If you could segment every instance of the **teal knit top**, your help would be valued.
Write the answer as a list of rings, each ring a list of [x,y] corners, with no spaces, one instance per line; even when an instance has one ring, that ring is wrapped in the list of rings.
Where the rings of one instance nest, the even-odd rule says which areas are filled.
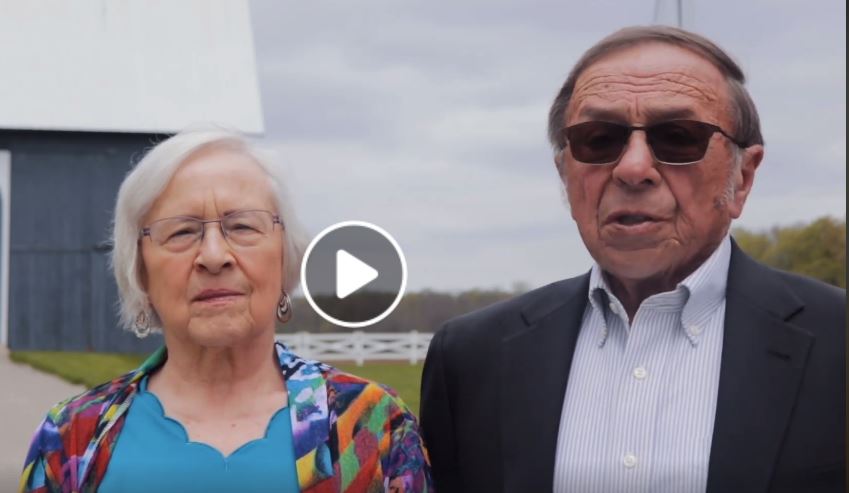
[[[134,398],[102,483],[98,489],[99,493],[142,493],[157,492],[208,493],[238,492],[243,493],[264,492],[295,493],[299,491],[295,465],[294,450],[289,407],[280,408],[271,418],[264,437],[246,443],[225,458],[215,447],[202,443],[189,441],[185,428],[177,421],[166,416],[162,405],[156,395],[147,390],[147,376],[140,383],[139,393]]]

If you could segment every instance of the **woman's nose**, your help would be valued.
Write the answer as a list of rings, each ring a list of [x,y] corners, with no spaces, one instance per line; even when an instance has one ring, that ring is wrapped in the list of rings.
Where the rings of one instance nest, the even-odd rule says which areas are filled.
[[[204,224],[204,229],[195,261],[195,265],[203,268],[211,273],[215,273],[232,264],[233,260],[231,248],[222,229],[220,221],[215,221]]]

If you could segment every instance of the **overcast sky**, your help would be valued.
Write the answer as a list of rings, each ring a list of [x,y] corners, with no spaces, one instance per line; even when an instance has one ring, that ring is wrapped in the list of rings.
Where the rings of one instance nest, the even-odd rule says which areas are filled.
[[[518,281],[533,287],[587,271],[591,263],[565,206],[545,135],[547,109],[573,63],[591,44],[622,26],[653,23],[656,8],[653,0],[590,1],[465,0],[460,2],[343,0],[312,2],[250,0],[266,132],[262,145],[273,149],[288,168],[299,216],[314,235],[333,222],[353,219],[374,222],[392,233],[404,249],[409,267],[409,289],[509,288]],[[760,113],[767,153],[739,226],[757,229],[809,220],[826,214],[845,218],[846,149],[845,128],[845,3],[841,1],[684,1],[684,27],[708,36],[730,52],[743,67]],[[660,7],[660,17],[672,20],[671,1]]]

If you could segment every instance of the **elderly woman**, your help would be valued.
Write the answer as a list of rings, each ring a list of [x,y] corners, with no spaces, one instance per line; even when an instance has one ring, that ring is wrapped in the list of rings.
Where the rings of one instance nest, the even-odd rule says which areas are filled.
[[[38,430],[28,455],[21,483],[22,492],[319,492],[430,491],[429,466],[414,416],[391,389],[294,354],[274,340],[275,319],[286,323],[292,312],[289,294],[296,285],[304,242],[278,172],[236,134],[214,130],[184,132],[163,142],[150,151],[124,180],[118,195],[114,224],[113,267],[120,294],[122,322],[140,335],[162,329],[165,345],[134,371],[53,407]]]

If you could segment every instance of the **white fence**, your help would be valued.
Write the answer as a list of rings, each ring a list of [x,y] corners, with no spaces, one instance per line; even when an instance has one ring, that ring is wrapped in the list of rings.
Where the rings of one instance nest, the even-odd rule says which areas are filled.
[[[358,331],[348,333],[316,333],[304,332],[277,334],[276,338],[301,357],[323,361],[353,361],[360,366],[366,361],[408,361],[413,364],[424,360],[433,333],[420,333],[416,331],[396,333],[366,333]]]

